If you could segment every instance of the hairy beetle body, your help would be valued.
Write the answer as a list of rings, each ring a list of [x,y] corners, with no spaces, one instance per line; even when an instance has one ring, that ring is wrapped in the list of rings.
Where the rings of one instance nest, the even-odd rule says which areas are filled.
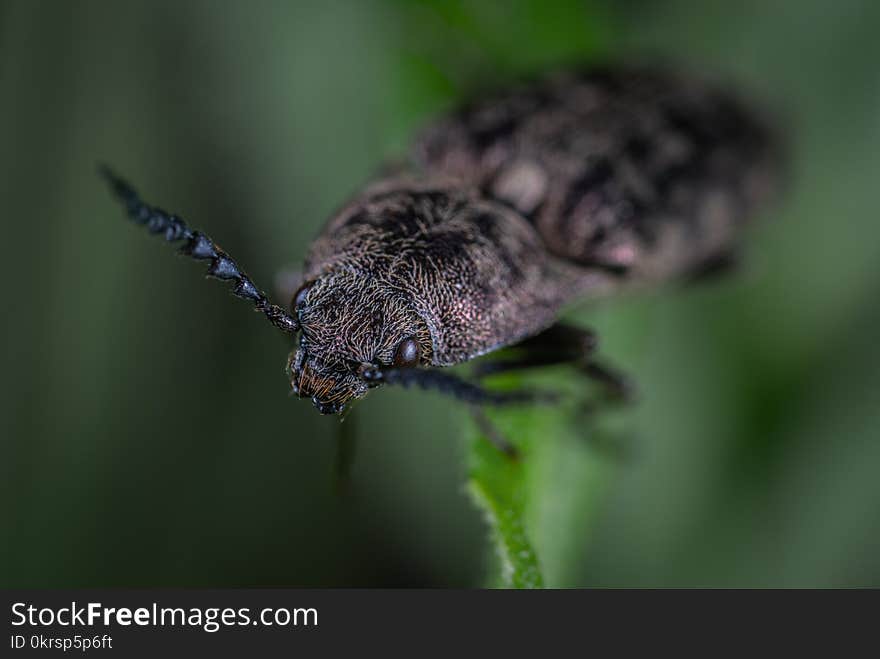
[[[504,346],[522,343],[554,326],[564,306],[584,298],[605,295],[624,286],[678,277],[724,256],[736,246],[742,224],[774,190],[775,150],[759,119],[723,90],[691,79],[642,70],[605,70],[581,74],[557,74],[474,103],[435,121],[414,144],[411,170],[370,184],[331,219],[309,249],[301,288],[293,296],[289,313],[271,304],[223,250],[175,217],[142,203],[130,186],[108,172],[107,176],[133,218],[171,240],[188,240],[183,251],[195,258],[212,258],[209,275],[236,281],[235,294],[250,300],[279,329],[302,336],[287,365],[292,389],[299,397],[309,397],[322,413],[336,413],[380,383],[414,384],[444,390],[470,402],[496,403],[526,399],[522,394],[498,395],[434,369],[464,362]],[[565,330],[552,333],[551,342],[568,341],[579,349],[556,345],[529,364],[557,363],[593,349],[592,335]],[[586,360],[584,372],[622,392],[622,381],[606,368]]]
[[[561,306],[591,285],[582,268],[573,267],[550,254],[529,222],[509,207],[479,195],[479,191],[448,182],[428,182],[404,179],[381,182],[367,189],[331,221],[309,251],[305,272],[306,281],[322,282],[333,273],[347,273],[348,285],[334,288],[334,294],[345,299],[348,309],[362,303],[373,304],[374,312],[381,308],[377,298],[363,291],[379,285],[387,296],[411,309],[423,322],[420,333],[424,347],[424,363],[435,367],[457,364],[530,335],[553,323]],[[378,318],[373,331],[393,336],[392,320],[400,314],[392,312]],[[306,306],[312,314],[318,306],[333,306],[336,302],[320,301],[310,288]],[[390,362],[379,349],[375,355],[359,352],[360,357]],[[599,272],[592,282],[599,287],[605,276]]]
[[[774,189],[775,153],[765,127],[730,94],[708,83],[654,71],[623,69],[554,75],[472,104],[434,123],[415,145],[414,158],[425,174],[450,176],[481,189],[486,196],[508,203],[532,223],[549,252],[576,263],[625,272],[630,279],[658,279],[682,273],[729,249],[739,233],[739,226]]]

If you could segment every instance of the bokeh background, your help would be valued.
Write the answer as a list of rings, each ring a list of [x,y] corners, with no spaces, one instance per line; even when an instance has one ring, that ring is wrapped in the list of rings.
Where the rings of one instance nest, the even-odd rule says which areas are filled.
[[[635,1],[415,2],[47,1],[0,1],[0,187],[3,289],[0,396],[0,586],[478,586],[487,583],[491,552],[483,520],[465,493],[461,408],[430,394],[382,390],[359,408],[349,431],[359,437],[347,487],[335,478],[339,423],[288,397],[283,368],[288,345],[270,326],[160,242],[127,225],[94,173],[96,160],[107,159],[133,180],[146,196],[210,232],[268,289],[278,268],[298,263],[327,215],[389,158],[401,153],[417,126],[475,89],[563,63],[598,57],[658,57],[735,78],[780,109],[791,131],[795,155],[788,201],[753,227],[745,270],[716,284],[663,290],[603,306],[584,316],[603,331],[605,352],[631,369],[640,383],[643,401],[630,412],[638,446],[636,458],[608,466],[587,528],[575,534],[564,575],[551,585],[656,586],[880,586],[880,218],[877,210],[880,191],[880,5],[869,0],[760,2]]]

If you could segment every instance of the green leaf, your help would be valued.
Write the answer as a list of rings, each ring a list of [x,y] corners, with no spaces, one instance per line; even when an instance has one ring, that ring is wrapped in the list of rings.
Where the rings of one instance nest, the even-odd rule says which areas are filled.
[[[580,411],[585,387],[583,379],[561,369],[550,369],[541,379],[512,377],[496,378],[504,387],[523,386],[568,391],[569,404],[513,407],[486,412],[493,426],[518,449],[520,455],[513,459],[488,441],[473,422],[469,427],[469,489],[476,504],[485,513],[500,564],[500,579],[497,583],[503,587],[528,588],[572,585],[586,550],[590,523],[605,482],[610,461],[591,441],[603,434],[597,420]]]
[[[598,403],[600,391],[571,368],[563,366],[492,378],[486,383],[496,389],[527,388],[558,392],[562,397],[562,403],[515,406],[484,410],[494,428],[520,452],[514,460],[483,436],[473,421],[467,426],[468,484],[473,500],[486,517],[500,565],[499,577],[489,582],[504,587],[574,587],[581,582],[587,562],[592,527],[609,482],[620,469],[627,468],[636,447],[634,405],[613,407],[599,403],[591,414],[585,410],[584,402]],[[602,338],[598,356],[631,375],[647,340],[653,305],[649,299],[617,305],[612,314],[593,309],[589,322],[576,316],[571,321],[595,329]]]
[[[488,522],[494,533],[494,540],[501,566],[501,585],[514,588],[540,588],[544,586],[544,582],[535,552],[525,531],[522,507],[518,506],[512,493],[494,489],[483,478],[475,477],[470,480],[470,490],[476,504],[484,510]],[[509,482],[516,482],[515,477]]]

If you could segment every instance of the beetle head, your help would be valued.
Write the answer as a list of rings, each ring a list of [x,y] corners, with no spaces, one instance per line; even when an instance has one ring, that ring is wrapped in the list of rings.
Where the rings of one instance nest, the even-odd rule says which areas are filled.
[[[293,307],[301,327],[300,343],[287,362],[292,391],[298,396],[310,398],[322,414],[341,413],[349,402],[364,396],[370,387],[378,383],[381,370],[389,368],[409,368],[428,363],[431,356],[429,332],[425,323],[412,308],[406,295],[372,277],[344,271],[327,273],[301,287],[293,301]]]

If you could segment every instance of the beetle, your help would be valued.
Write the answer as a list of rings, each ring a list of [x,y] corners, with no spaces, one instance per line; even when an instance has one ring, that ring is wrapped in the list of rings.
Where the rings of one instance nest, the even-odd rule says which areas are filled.
[[[739,245],[743,225],[773,194],[778,176],[777,149],[763,117],[724,88],[690,76],[640,68],[598,67],[584,71],[557,73],[526,82],[467,104],[434,121],[414,142],[408,167],[370,183],[331,218],[308,251],[301,285],[285,306],[274,305],[230,255],[205,234],[192,229],[179,217],[145,203],[129,184],[104,166],[100,170],[132,219],[170,242],[183,241],[182,254],[209,262],[208,276],[234,282],[232,293],[251,302],[276,328],[299,339],[286,364],[293,393],[311,399],[321,414],[336,414],[381,384],[415,385],[444,392],[476,406],[537,400],[542,394],[529,391],[495,391],[481,385],[480,376],[500,371],[569,362],[622,398],[628,390],[626,377],[596,361],[593,332],[558,323],[563,310],[574,303],[711,270],[729,262]],[[521,356],[483,364],[469,380],[445,369],[509,346],[519,346]]]

